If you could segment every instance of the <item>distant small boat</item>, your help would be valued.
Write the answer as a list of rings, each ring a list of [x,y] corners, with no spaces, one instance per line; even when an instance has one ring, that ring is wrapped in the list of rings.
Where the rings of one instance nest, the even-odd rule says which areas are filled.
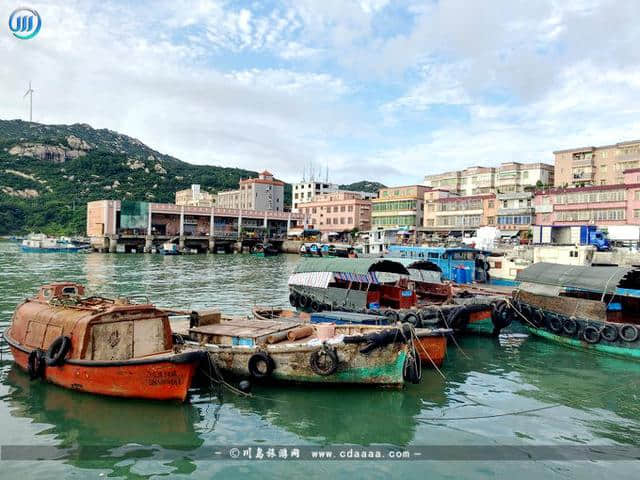
[[[277,255],[279,253],[277,249],[272,244],[268,243],[259,243],[254,246],[251,253],[255,255],[260,257],[273,256]]]
[[[162,245],[161,253],[164,255],[178,255],[181,253],[180,252],[177,245],[173,243],[167,242]]]
[[[22,241],[20,248],[23,252],[32,253],[75,253],[86,248],[84,247],[80,247],[65,239],[58,239],[46,237],[45,235],[34,235]]]

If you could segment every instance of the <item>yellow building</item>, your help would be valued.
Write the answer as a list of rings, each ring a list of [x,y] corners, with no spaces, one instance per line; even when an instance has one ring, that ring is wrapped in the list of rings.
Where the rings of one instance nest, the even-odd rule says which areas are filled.
[[[394,228],[405,227],[409,229],[414,229],[422,226],[424,214],[424,195],[431,188],[421,185],[408,185],[410,186],[391,187],[378,190],[378,198],[372,199],[372,228],[380,227],[385,228]]]
[[[181,190],[176,192],[175,197],[175,204],[182,206],[193,206],[208,207],[216,205],[216,195],[201,190],[200,185],[196,184],[193,184],[190,189]]]

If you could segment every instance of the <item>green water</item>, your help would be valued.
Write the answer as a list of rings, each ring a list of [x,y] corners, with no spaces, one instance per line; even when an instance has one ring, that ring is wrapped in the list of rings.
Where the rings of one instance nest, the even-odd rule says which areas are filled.
[[[0,461],[0,478],[213,478],[259,478],[304,476],[335,478],[511,478],[602,478],[607,474],[622,478],[637,478],[639,462],[629,461],[304,461],[208,460],[211,446],[238,445],[394,445],[400,447],[432,445],[464,446],[553,445],[560,451],[569,445],[640,445],[640,363],[580,352],[533,338],[504,337],[498,340],[472,337],[460,340],[460,349],[451,346],[443,370],[446,380],[433,371],[425,371],[422,384],[401,391],[387,390],[292,387],[255,387],[253,398],[242,398],[226,392],[220,397],[196,390],[191,403],[180,405],[101,398],[31,381],[13,366],[5,349],[0,364],[0,445],[31,445],[54,446],[69,449],[70,457],[57,461]],[[0,243],[0,329],[8,324],[13,307],[47,281],[72,280],[84,283],[91,293],[132,295],[144,294],[159,305],[175,307],[216,307],[232,313],[249,313],[253,304],[284,306],[287,302],[287,278],[299,257],[287,256],[260,258],[250,255],[189,256],[72,254],[23,254],[12,244]],[[79,459],[73,453],[90,446],[92,453]]]

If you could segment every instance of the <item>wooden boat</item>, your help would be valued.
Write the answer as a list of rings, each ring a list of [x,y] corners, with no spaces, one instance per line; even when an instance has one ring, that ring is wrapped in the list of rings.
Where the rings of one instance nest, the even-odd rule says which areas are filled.
[[[275,309],[267,307],[253,307],[253,314],[255,318],[264,320],[297,321],[301,323],[332,323],[338,325],[360,325],[377,326],[379,330],[398,328],[397,324],[392,322],[388,316],[337,311],[333,312],[321,312],[309,314],[304,312],[299,312],[289,309]],[[446,355],[447,339],[453,333],[453,329],[443,328],[414,328],[414,341],[417,353],[425,366],[441,366]]]
[[[203,354],[195,350],[181,352],[174,344],[167,314],[150,304],[132,304],[126,299],[110,299],[99,297],[83,298],[84,288],[76,283],[53,283],[42,287],[36,296],[26,300],[15,309],[10,327],[3,333],[17,365],[29,373],[32,378],[39,378],[63,387],[84,392],[118,397],[184,401]]]
[[[511,323],[513,317],[506,307],[505,295],[470,290],[439,281],[441,272],[438,266],[427,261],[418,261],[410,259],[374,258],[361,258],[353,259],[331,258],[327,259],[302,259],[289,279],[290,303],[301,311],[347,311],[389,316],[392,323],[398,321],[411,323],[416,327],[427,326],[453,329],[458,332],[497,334]]]
[[[294,320],[274,320],[235,318],[227,318],[215,323],[193,325],[186,333],[186,347],[202,348],[208,352],[213,365],[223,373],[264,381],[268,380],[312,384],[354,384],[401,387],[405,382],[405,377],[416,383],[415,373],[408,375],[407,371],[414,371],[412,337],[406,332],[395,329],[382,332],[376,326],[360,325],[319,325],[313,326]]]
[[[633,267],[610,267],[572,266],[540,262],[532,265],[517,274],[519,285],[513,296],[513,304],[521,321],[532,334],[567,346],[630,358],[640,359],[640,269]]]

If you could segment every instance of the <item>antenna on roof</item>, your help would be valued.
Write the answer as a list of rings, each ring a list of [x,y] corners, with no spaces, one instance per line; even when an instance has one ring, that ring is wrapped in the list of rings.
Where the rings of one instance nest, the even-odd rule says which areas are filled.
[[[325,183],[329,184],[329,164],[328,159],[326,163],[326,168]]]

